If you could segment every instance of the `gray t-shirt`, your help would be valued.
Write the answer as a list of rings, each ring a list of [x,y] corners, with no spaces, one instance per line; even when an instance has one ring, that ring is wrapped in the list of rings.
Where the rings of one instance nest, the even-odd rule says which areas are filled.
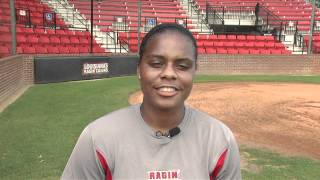
[[[189,107],[186,107],[184,118],[179,125],[181,132],[174,137],[158,136],[143,120],[140,113],[140,104],[115,111],[100,118],[90,124],[84,129],[77,142],[62,175],[61,179],[106,179],[110,180],[125,179],[184,179],[241,179],[239,150],[232,132],[224,124],[204,113]]]

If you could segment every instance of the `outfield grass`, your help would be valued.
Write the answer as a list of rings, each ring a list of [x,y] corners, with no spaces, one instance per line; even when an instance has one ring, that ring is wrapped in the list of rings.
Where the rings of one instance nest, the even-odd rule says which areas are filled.
[[[0,114],[0,179],[59,179],[66,162],[79,135],[83,128],[90,122],[106,113],[127,105],[127,101],[128,95],[139,88],[136,77],[123,77],[121,78],[116,78],[93,81],[72,82],[41,85],[34,85],[21,97]],[[243,179],[319,179],[320,175],[320,162],[306,159],[284,157],[277,154],[241,147],[241,153],[249,157],[249,163],[257,167],[260,171],[243,170]],[[195,81],[199,82],[216,81],[214,82],[235,81],[271,81],[313,83],[320,83],[320,76],[197,76]]]

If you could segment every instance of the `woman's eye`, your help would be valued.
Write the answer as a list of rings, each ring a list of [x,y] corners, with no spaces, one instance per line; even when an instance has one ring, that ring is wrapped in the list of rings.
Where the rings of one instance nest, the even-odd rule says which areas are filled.
[[[177,67],[178,69],[182,70],[186,70],[190,67],[188,65],[184,64],[179,64]]]
[[[162,63],[158,62],[152,62],[150,63],[151,67],[158,68],[162,67]]]

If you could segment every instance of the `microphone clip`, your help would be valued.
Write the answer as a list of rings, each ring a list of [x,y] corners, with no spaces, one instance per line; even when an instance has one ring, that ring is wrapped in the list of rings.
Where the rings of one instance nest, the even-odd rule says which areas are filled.
[[[176,127],[171,129],[167,132],[163,132],[159,130],[158,131],[157,130],[155,134],[157,138],[160,138],[161,136],[171,138],[179,134],[181,130],[180,129],[179,127]]]

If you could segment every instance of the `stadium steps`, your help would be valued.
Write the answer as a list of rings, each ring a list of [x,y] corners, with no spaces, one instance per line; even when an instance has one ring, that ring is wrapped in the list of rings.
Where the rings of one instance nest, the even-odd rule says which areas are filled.
[[[50,7],[55,10],[55,12],[61,16],[64,20],[66,22],[71,25],[71,28],[77,30],[82,29],[90,29],[91,25],[91,21],[86,19],[85,17],[80,14],[77,10],[66,1],[54,0],[42,0],[42,2],[46,3]],[[121,51],[120,50],[120,45],[116,43],[117,35],[116,33],[104,32],[102,32],[100,28],[96,25],[93,30],[93,36],[94,36],[97,43],[108,52],[116,53]],[[120,52],[124,52],[124,50],[123,50]]]
[[[196,12],[189,7],[188,6],[189,0],[179,0],[180,4],[185,12],[187,12],[188,17],[192,20],[192,22],[191,26],[195,27],[189,30],[192,32],[201,33],[212,33],[212,32],[205,23],[204,23],[200,21],[204,21],[204,11],[200,11],[203,12],[198,15],[197,12]]]
[[[306,48],[304,52],[303,49],[300,47],[294,46],[294,35],[285,35],[285,37],[283,41],[282,42],[287,50],[291,51],[293,55],[294,54],[307,54],[307,50]]]
[[[75,10],[67,1],[53,0],[41,0],[42,2],[46,4],[50,7],[57,13],[59,14],[59,16],[63,18],[65,22],[71,26],[71,28],[75,29],[76,30],[83,30],[88,29],[89,26],[84,19],[80,13],[76,11]]]

